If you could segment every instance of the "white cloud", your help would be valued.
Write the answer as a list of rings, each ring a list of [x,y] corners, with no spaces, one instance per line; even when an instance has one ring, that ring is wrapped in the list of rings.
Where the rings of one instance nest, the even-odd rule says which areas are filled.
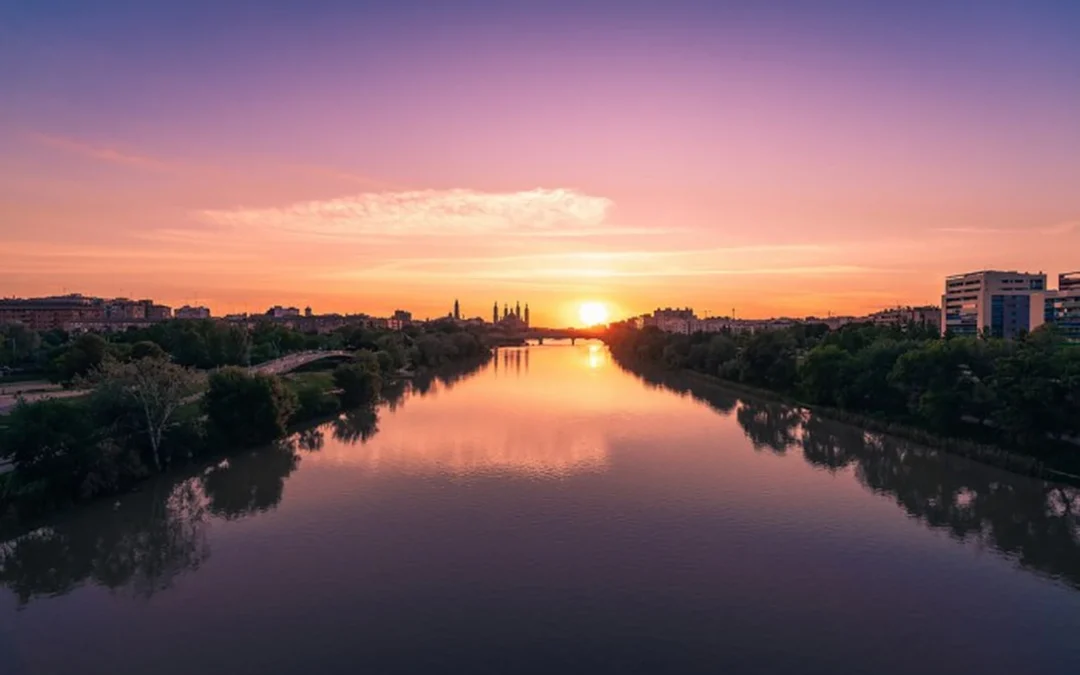
[[[328,200],[302,202],[279,208],[244,208],[200,211],[196,214],[201,220],[219,225],[247,229],[267,229],[307,236],[319,236],[344,239],[362,236],[443,236],[488,235],[579,236],[583,233],[598,233],[613,203],[609,199],[587,195],[570,189],[544,189],[507,193],[491,193],[460,189],[365,193]]]

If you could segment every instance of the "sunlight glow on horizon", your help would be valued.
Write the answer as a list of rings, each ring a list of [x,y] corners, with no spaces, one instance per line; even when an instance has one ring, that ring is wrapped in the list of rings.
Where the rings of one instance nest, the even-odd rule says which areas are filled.
[[[607,307],[604,303],[596,301],[590,301],[581,304],[579,308],[579,317],[585,327],[592,327],[607,323],[609,319],[609,311]]]

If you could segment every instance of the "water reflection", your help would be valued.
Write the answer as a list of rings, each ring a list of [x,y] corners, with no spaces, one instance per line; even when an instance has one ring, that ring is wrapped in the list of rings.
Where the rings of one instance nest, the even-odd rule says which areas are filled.
[[[378,414],[375,409],[361,408],[344,413],[332,422],[333,436],[335,440],[350,444],[366,442],[378,432]]]
[[[299,456],[296,449],[301,444],[296,440],[280,442],[270,447],[234,456],[208,471],[201,479],[201,485],[208,498],[209,509],[215,515],[228,519],[234,519],[273,509],[282,499],[286,480],[299,465]]]
[[[740,403],[735,417],[755,450],[767,449],[778,454],[783,454],[798,441],[802,418],[801,411],[781,404],[745,400]]]
[[[86,583],[146,597],[170,587],[176,577],[199,568],[210,556],[207,530],[212,516],[231,522],[275,509],[284,497],[286,481],[300,465],[302,455],[318,453],[325,447],[327,429],[338,442],[365,443],[378,432],[379,410],[367,408],[346,412],[326,426],[307,429],[269,447],[233,455],[191,472],[165,476],[110,504],[101,502],[83,506],[49,520],[49,524],[18,534],[0,543],[0,584],[11,589],[21,606],[35,598],[62,595]],[[448,390],[483,364],[478,361],[459,368],[433,372],[413,380],[391,383],[383,393],[388,410],[400,409],[411,395],[422,396],[438,390]]]
[[[694,472],[694,464],[666,466],[654,459],[669,451],[665,445],[637,444],[631,420],[653,413],[662,425],[672,406],[685,411],[689,401],[643,393],[624,377],[598,378],[608,358],[606,350],[563,350],[558,360],[534,352],[531,373],[525,348],[519,351],[525,388],[501,353],[486,375],[464,382],[467,373],[441,373],[388,387],[384,409],[357,410],[260,452],[239,454],[184,475],[170,476],[114,503],[94,504],[7,539],[0,547],[0,582],[24,605],[38,598],[62,595],[86,583],[145,598],[171,587],[187,572],[200,569],[210,559],[211,523],[233,523],[277,509],[291,489],[302,496],[307,467],[348,465],[362,471],[311,473],[340,480],[351,496],[361,480],[371,500],[399,499],[386,513],[411,523],[407,503],[435,498],[425,491],[443,483],[431,477],[494,474],[501,480],[447,481],[482,485],[487,492],[470,494],[443,493],[414,514],[418,523],[441,517],[441,527],[456,526],[458,534],[470,532],[462,523],[487,518],[508,532],[540,528],[518,534],[516,541],[523,551],[536,544],[531,560],[546,560],[543,545],[578,527],[577,547],[588,550],[593,537],[615,536],[599,548],[615,554],[644,535],[670,542],[663,555],[674,555],[686,541],[716,539],[718,520],[708,520],[686,540],[676,537],[678,524],[701,513],[701,508],[672,515],[673,497],[651,498],[646,492],[660,482],[634,474],[630,458],[649,457],[649,470]],[[698,401],[729,420],[735,436],[741,431],[754,449],[784,458],[754,457],[746,445],[737,450],[759,466],[811,466],[886,497],[925,526],[1006,556],[1023,568],[1080,588],[1080,491],[1070,487],[1037,482],[772,403],[740,398],[729,390],[700,380],[652,374],[640,376],[646,383]],[[404,525],[372,530],[381,519],[357,516],[333,536],[381,539],[384,545],[438,538],[430,529],[414,532]],[[576,500],[567,521],[540,518],[524,526],[514,513],[547,514],[562,500]],[[296,534],[349,511],[329,510],[292,532],[294,549],[313,545]],[[443,553],[458,556],[459,569],[470,569],[470,555],[487,556],[488,550],[457,550],[448,534]],[[383,566],[373,563],[368,574],[390,574],[399,559],[388,553]],[[663,528],[635,530],[646,512],[655,513]],[[600,556],[597,565],[633,571],[634,566]],[[561,569],[557,555],[548,567],[536,562],[536,572]],[[339,547],[325,530],[316,545]],[[332,557],[312,563],[320,576],[322,564],[333,565]],[[530,509],[508,496],[535,499]],[[577,526],[595,521],[597,530]],[[322,483],[307,488],[318,495]],[[569,543],[553,551],[570,551]]]
[[[859,483],[872,492],[889,496],[904,511],[930,528],[944,531],[958,541],[973,542],[1013,559],[1022,567],[1080,588],[1080,489],[1014,475],[952,455],[835,422],[787,405],[717,394],[718,387],[674,376],[634,373],[648,383],[686,394],[728,414],[737,400],[736,419],[753,447],[781,454],[797,448],[807,463],[833,473],[851,471]]]
[[[127,589],[136,595],[145,597],[169,587],[176,576],[188,570],[197,569],[209,556],[206,529],[208,518],[208,501],[200,478],[186,478],[130,497],[112,513],[104,514],[101,506],[31,531],[0,545],[0,583],[12,590],[21,605],[34,598],[60,595],[88,582],[114,590]]]

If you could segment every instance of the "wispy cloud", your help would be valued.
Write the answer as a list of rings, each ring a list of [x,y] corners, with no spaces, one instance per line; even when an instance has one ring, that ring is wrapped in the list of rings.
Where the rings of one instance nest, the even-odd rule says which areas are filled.
[[[239,176],[249,176],[254,173],[269,171],[290,176],[304,176],[337,184],[351,184],[369,189],[384,190],[403,189],[400,185],[355,172],[331,167],[303,163],[270,161],[262,163],[257,167],[239,165],[235,162],[214,162],[200,163],[152,156],[117,144],[100,144],[61,135],[32,131],[27,136],[38,144],[57,150],[78,155],[107,163],[156,172],[182,172],[214,177],[227,176],[233,179]]]
[[[279,208],[242,208],[226,210],[204,210],[196,214],[202,221],[247,230],[269,230],[300,235],[347,239],[376,235],[387,236],[451,236],[474,235],[576,236],[597,231],[603,224],[613,204],[608,199],[561,188],[502,193],[485,192],[463,189],[365,193],[328,200],[302,202]]]
[[[933,228],[935,232],[958,234],[1022,234],[1061,235],[1069,234],[1080,229],[1080,221],[1067,221],[1052,225],[1026,228],[972,227],[953,227]]]
[[[179,165],[116,147],[89,143],[81,140],[37,132],[30,132],[30,137],[37,142],[52,148],[85,156],[105,162],[156,171],[173,171],[179,169]]]

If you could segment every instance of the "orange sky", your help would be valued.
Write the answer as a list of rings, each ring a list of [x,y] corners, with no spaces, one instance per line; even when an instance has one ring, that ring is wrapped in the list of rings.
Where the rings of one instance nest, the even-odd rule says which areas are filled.
[[[370,16],[343,2],[336,11],[277,20],[227,16],[214,24],[111,8],[94,19],[24,10],[19,34],[0,36],[0,61],[17,65],[0,76],[0,88],[8,93],[0,118],[0,296],[69,293],[150,297],[170,305],[205,303],[217,313],[264,310],[273,303],[381,315],[403,307],[421,317],[445,315],[457,297],[466,315],[489,317],[493,301],[528,303],[537,324],[572,325],[581,301],[603,300],[616,318],[671,304],[744,317],[864,313],[895,304],[936,303],[946,274],[988,267],[1056,273],[1080,268],[1079,50],[1068,18],[998,8],[975,22],[942,9],[885,17],[861,7],[848,16],[760,17],[747,21],[670,4],[640,16],[564,15]]]

